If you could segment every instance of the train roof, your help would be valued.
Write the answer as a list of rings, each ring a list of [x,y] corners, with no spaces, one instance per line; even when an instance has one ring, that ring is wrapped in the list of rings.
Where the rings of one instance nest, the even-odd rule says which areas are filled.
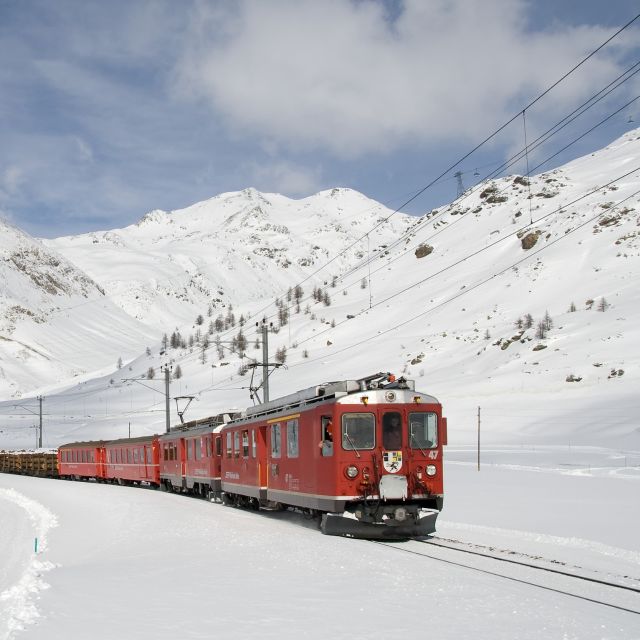
[[[348,395],[377,390],[402,390],[415,391],[415,382],[402,377],[398,378],[388,372],[380,372],[358,379],[328,382],[299,391],[249,408],[240,420],[248,419],[277,413],[332,400],[336,400],[348,397]],[[423,398],[438,403],[437,399],[425,394],[420,394]]]
[[[105,442],[105,446],[117,446],[131,444],[138,444],[142,443],[151,442],[158,437],[158,434],[151,434],[153,435],[142,436],[131,438],[117,439]]]
[[[67,443],[59,445],[58,449],[75,448],[79,447],[90,448],[95,448],[102,447],[108,442],[104,440],[100,440],[98,441],[86,441]]]

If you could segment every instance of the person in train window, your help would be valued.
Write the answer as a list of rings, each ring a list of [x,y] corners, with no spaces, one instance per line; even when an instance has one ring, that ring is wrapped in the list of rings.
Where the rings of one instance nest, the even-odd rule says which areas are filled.
[[[321,419],[321,440],[318,446],[321,450],[321,456],[329,456],[333,455],[333,427],[331,418],[324,415]]]
[[[383,429],[383,445],[386,450],[398,450],[402,448],[402,435],[400,417],[397,413],[386,414]]]

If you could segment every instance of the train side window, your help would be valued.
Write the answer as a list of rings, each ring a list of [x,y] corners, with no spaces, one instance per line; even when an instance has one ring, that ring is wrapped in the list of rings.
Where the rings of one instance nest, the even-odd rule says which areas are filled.
[[[248,430],[244,430],[242,433],[242,454],[244,458],[248,458],[249,454],[249,443]]]
[[[213,457],[212,456],[212,449],[211,436],[207,436],[206,439],[206,456],[209,458]]]
[[[252,428],[251,433],[251,441],[252,453],[252,457],[255,458],[257,457],[257,447],[256,430]]]
[[[232,457],[232,434],[231,432],[227,432],[226,437],[226,455],[227,459]]]
[[[347,413],[342,416],[342,448],[345,450],[366,450],[375,448],[375,418],[373,414],[367,413]]]
[[[294,419],[286,422],[287,430],[286,434],[287,436],[287,458],[297,458],[299,455],[299,424],[298,419]]]
[[[321,428],[320,441],[321,455],[325,457],[333,456],[333,426],[331,416],[321,416]]]
[[[133,463],[136,464],[138,463],[138,451],[139,450],[135,449],[133,451]]]
[[[132,463],[132,455],[131,449],[128,449],[127,447],[127,463],[130,464]]]
[[[145,460],[144,453],[144,447],[141,447],[139,450],[139,460],[141,464],[143,464]]]
[[[281,427],[279,423],[271,425],[271,454],[273,458],[281,458]]]
[[[215,440],[215,448],[216,456],[221,457],[222,455],[222,440],[221,436],[217,436]]]
[[[195,459],[199,461],[202,457],[202,437],[198,438],[194,441],[195,451]]]
[[[437,447],[437,415],[432,412],[423,412],[419,413],[409,413],[409,433],[410,445],[412,449],[428,449]]]
[[[95,452],[93,451],[92,450],[90,454],[91,458],[91,462],[94,463],[95,463]]]
[[[187,459],[189,460],[193,459],[193,449],[194,441],[190,439],[188,440],[187,441]]]
[[[234,435],[234,456],[235,458],[239,458],[240,454],[240,433],[239,431],[235,431],[233,435]]]

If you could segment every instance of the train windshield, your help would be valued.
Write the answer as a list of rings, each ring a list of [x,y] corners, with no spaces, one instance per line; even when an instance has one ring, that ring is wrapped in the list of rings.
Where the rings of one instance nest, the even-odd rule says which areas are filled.
[[[426,412],[422,413],[409,413],[409,433],[410,445],[412,449],[429,449],[437,447],[437,417],[435,413],[431,412]]]
[[[373,414],[367,413],[350,413],[342,415],[342,448],[345,450],[350,450],[373,449],[375,445],[375,418]]]

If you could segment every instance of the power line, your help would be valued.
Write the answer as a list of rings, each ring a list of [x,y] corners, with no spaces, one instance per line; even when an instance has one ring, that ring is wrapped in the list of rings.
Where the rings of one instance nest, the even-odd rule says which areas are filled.
[[[465,160],[495,137],[518,118],[542,99],[624,31],[640,18],[640,14],[637,15],[620,28],[595,49],[588,54],[579,62],[524,107],[467,153],[419,190],[401,205],[387,216],[381,220],[365,233],[317,269],[309,274],[294,286],[300,286],[331,264],[364,239],[369,234],[386,222],[394,215],[402,210],[457,167]],[[247,320],[253,319],[271,307],[271,302],[258,311],[248,317]]]
[[[406,320],[365,339],[356,342],[337,350],[331,352],[331,354],[309,359],[293,364],[289,368],[310,364],[334,356],[371,341],[375,340],[428,314],[471,292],[490,281],[552,246],[561,240],[569,236],[606,213],[609,213],[640,193],[639,190],[620,201],[615,205],[599,213],[583,222],[538,250],[529,254],[488,277],[473,285],[464,287],[460,292],[448,299]],[[459,260],[438,272],[390,296],[383,301],[376,303],[374,307],[387,301],[417,286],[451,268],[511,237],[507,236]],[[640,170],[640,165],[632,170],[597,188],[556,210],[536,220],[536,223],[558,212],[562,209],[578,202],[608,186]],[[322,335],[323,331],[301,342],[300,344]],[[363,315],[369,311],[365,310],[356,315]],[[349,321],[344,319],[340,324]]]

